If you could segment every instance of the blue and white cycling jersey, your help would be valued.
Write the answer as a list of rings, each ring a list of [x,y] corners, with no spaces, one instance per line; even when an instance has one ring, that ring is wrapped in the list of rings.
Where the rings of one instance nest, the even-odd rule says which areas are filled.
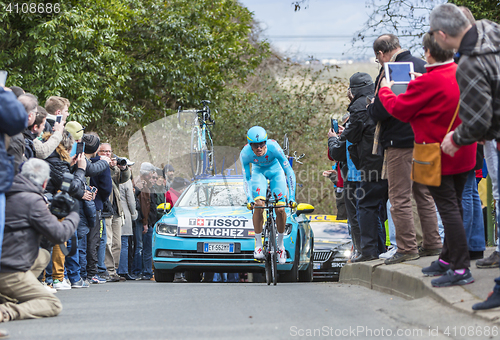
[[[240,154],[240,160],[243,166],[244,176],[245,190],[248,202],[253,202],[258,199],[265,200],[267,189],[267,180],[269,180],[271,192],[277,195],[279,202],[285,202],[287,198],[291,201],[295,201],[295,196],[296,178],[293,170],[289,162],[282,149],[275,140],[270,139],[266,141],[267,151],[263,156],[257,157],[249,144],[245,145]],[[252,164],[252,169],[250,173],[250,164]]]

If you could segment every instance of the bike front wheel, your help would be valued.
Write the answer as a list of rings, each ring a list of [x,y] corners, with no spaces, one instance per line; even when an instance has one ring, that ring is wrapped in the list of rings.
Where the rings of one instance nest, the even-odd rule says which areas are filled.
[[[276,233],[274,218],[270,224],[269,240],[270,248],[271,271],[272,275],[273,286],[277,284],[277,276],[278,278],[277,269],[277,254]]]

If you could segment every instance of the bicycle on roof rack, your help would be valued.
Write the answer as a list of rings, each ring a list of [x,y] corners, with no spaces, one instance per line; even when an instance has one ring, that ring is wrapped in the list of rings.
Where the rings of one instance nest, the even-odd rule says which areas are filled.
[[[179,123],[182,127],[181,113],[190,113],[194,114],[194,120],[192,123],[190,149],[190,160],[192,173],[193,177],[204,175],[213,175],[215,171],[214,164],[214,157],[213,142],[209,126],[216,124],[211,115],[210,105],[210,101],[206,100],[202,101],[203,108],[200,110],[181,110],[180,105],[177,114]],[[188,121],[184,121],[185,125],[187,125]]]
[[[289,140],[286,133],[284,136],[283,149],[283,151],[285,155],[289,161],[291,167],[293,168],[293,165],[294,161],[300,164],[304,164],[299,160],[305,157],[305,154],[303,153],[299,155],[298,156],[297,151],[293,151],[293,156],[289,156],[290,152]]]

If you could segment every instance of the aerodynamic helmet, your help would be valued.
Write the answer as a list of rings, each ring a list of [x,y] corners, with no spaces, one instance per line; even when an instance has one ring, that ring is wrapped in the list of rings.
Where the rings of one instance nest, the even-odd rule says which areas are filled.
[[[259,126],[255,126],[251,128],[250,128],[247,133],[247,142],[251,144],[252,143],[258,143],[267,141],[267,133],[265,129]]]

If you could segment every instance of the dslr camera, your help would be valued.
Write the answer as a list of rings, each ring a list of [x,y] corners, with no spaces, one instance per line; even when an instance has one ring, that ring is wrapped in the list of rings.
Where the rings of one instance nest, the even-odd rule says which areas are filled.
[[[117,165],[124,166],[128,165],[127,164],[127,160],[125,158],[121,158],[115,155],[115,160],[116,158]]]
[[[75,199],[69,195],[69,190],[74,177],[71,173],[64,173],[63,176],[63,181],[61,186],[61,190],[57,194],[53,195],[52,199],[48,198],[50,203],[50,212],[54,215],[59,219],[66,217],[71,211],[75,203],[77,203]]]

